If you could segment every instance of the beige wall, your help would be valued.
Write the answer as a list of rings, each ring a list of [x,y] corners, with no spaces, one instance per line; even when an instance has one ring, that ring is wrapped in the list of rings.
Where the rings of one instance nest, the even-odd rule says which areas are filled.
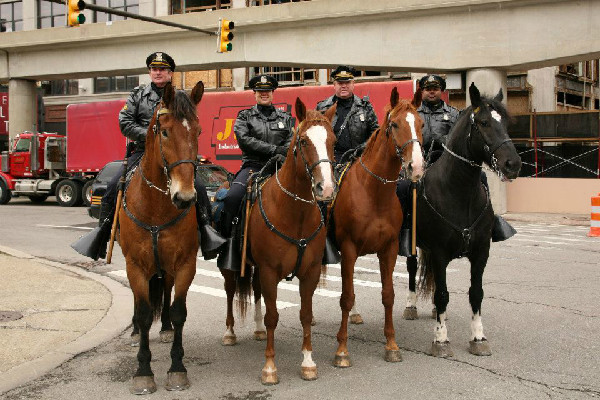
[[[524,213],[532,212],[547,213],[586,214],[591,212],[591,197],[600,195],[600,179],[577,179],[555,178],[519,178],[507,185],[507,212]]]

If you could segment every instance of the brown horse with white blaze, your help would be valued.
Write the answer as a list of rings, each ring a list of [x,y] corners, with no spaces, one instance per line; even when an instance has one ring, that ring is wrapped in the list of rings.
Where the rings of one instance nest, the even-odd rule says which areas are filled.
[[[231,311],[234,289],[245,303],[250,294],[250,280],[255,294],[255,307],[260,310],[260,298],[257,291],[263,295],[266,309],[264,319],[267,343],[265,353],[266,361],[262,371],[261,382],[266,385],[279,383],[275,361],[274,335],[279,317],[276,304],[278,283],[283,279],[291,280],[294,276],[298,278],[301,301],[300,318],[304,334],[302,347],[303,359],[301,373],[302,379],[311,380],[317,379],[317,368],[312,358],[311,330],[312,314],[312,297],[319,282],[326,237],[324,221],[316,201],[330,201],[335,197],[336,189],[332,166],[335,137],[331,125],[335,106],[324,115],[314,110],[307,111],[301,100],[297,98],[295,106],[296,118],[300,121],[281,169],[263,183],[258,185],[257,198],[248,215],[248,264],[254,266],[252,279],[247,271],[245,277],[235,277],[231,271],[222,271],[225,278],[225,287],[228,294],[228,311],[227,326],[228,334],[233,335],[233,315]],[[236,289],[235,278],[238,284]]]
[[[399,234],[403,218],[402,209],[395,193],[397,180],[402,168],[406,170],[409,179],[418,180],[424,173],[424,164],[421,145],[422,141],[422,122],[413,104],[405,100],[400,100],[398,92],[395,87],[391,93],[390,102],[384,123],[370,138],[362,155],[348,170],[342,180],[333,209],[333,215],[336,240],[341,251],[342,294],[340,300],[342,319],[337,338],[339,344],[335,356],[334,365],[338,367],[348,367],[352,365],[349,355],[347,342],[348,338],[347,330],[349,314],[353,307],[355,299],[353,279],[355,262],[359,256],[376,253],[379,259],[382,287],[382,301],[385,308],[385,322],[384,333],[386,338],[385,355],[386,361],[393,362],[401,361],[401,354],[395,339],[392,310],[394,301],[393,272],[398,252],[399,242]]]
[[[132,394],[149,394],[157,390],[150,364],[149,330],[154,319],[158,318],[163,307],[170,307],[168,314],[174,330],[171,354],[172,361],[166,385],[167,390],[183,390],[189,387],[187,372],[182,360],[184,353],[182,342],[182,332],[187,313],[186,304],[187,291],[196,273],[196,259],[198,248],[197,225],[195,210],[196,192],[194,188],[194,180],[200,128],[195,108],[202,98],[204,90],[203,82],[198,82],[189,96],[183,91],[176,91],[169,82],[165,88],[163,96],[148,129],[144,155],[123,195],[123,206],[119,213],[120,230],[118,239],[126,260],[126,271],[134,297],[134,324],[140,329],[140,340],[138,356],[139,365],[133,379]],[[165,294],[163,303],[163,292],[168,294],[174,285],[175,291],[173,302]]]

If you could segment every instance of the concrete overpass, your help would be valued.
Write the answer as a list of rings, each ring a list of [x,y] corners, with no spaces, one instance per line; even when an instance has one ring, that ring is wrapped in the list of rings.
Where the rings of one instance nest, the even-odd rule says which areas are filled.
[[[227,54],[216,54],[216,37],[136,20],[118,21],[109,24],[88,24],[75,28],[58,28],[2,33],[0,48],[0,79],[38,80],[146,73],[137,60],[143,60],[150,50],[165,49],[178,61],[178,70],[188,70],[265,65],[282,65],[326,68],[343,63],[370,70],[441,71],[461,71],[482,68],[504,70],[523,70],[600,57],[600,0],[427,0],[319,0],[265,7],[242,8],[161,17],[167,20],[204,29],[215,29],[219,16],[236,21],[234,51]]]

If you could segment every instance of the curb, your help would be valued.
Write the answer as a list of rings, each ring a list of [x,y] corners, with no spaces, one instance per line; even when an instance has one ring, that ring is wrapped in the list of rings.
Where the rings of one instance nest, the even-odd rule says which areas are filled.
[[[0,245],[0,252],[17,258],[28,259],[49,266],[62,269],[95,281],[105,286],[112,296],[111,305],[104,316],[95,327],[75,340],[49,352],[38,358],[24,363],[0,374],[0,395],[40,377],[81,353],[88,351],[114,338],[124,332],[131,324],[131,317],[133,310],[133,295],[129,288],[110,278],[80,269],[55,262],[37,258],[26,253],[6,247]]]

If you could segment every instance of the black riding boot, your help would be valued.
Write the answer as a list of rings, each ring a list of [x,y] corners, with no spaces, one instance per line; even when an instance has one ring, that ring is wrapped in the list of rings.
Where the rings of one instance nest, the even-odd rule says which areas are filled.
[[[217,265],[219,269],[224,269],[234,271],[241,271],[241,256],[239,246],[232,234],[234,230],[234,224],[237,225],[238,221],[237,217],[225,211],[223,211],[221,218],[221,234],[226,240],[225,244],[220,249],[217,261]]]
[[[81,254],[96,260],[106,257],[107,245],[110,237],[114,215],[114,209],[113,205],[102,202],[99,219],[99,226],[87,234],[83,236],[75,242],[71,244],[71,247]]]
[[[198,232],[200,247],[203,256],[205,260],[214,259],[218,255],[220,247],[226,243],[226,240],[212,227],[210,219],[205,208],[201,205],[197,203],[196,206],[196,214],[198,225]]]
[[[492,242],[497,242],[506,240],[513,236],[517,232],[508,222],[498,215],[494,215],[494,222],[492,232]]]
[[[412,255],[411,253],[412,247],[411,248],[412,236],[412,218],[411,214],[406,214],[401,228],[399,243],[399,250],[398,254],[405,257],[408,257]]]

